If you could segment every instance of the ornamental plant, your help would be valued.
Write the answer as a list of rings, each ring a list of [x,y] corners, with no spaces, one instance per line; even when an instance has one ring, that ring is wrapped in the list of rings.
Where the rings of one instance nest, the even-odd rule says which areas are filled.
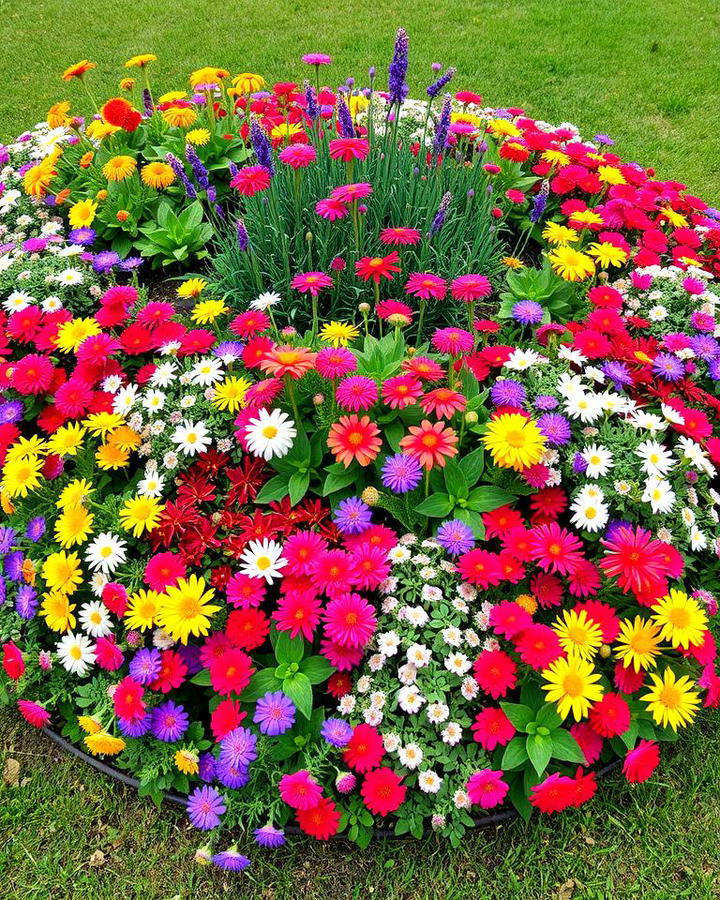
[[[553,127],[516,108],[485,107],[481,95],[455,87],[455,70],[437,71],[423,101],[407,98],[408,37],[399,30],[386,79],[370,69],[366,86],[325,87],[329,56],[306,54],[307,80],[266,85],[262,76],[205,66],[190,75],[190,89],[155,97],[147,76],[150,53],[127,61],[139,76],[84,119],[62,100],[44,123],[0,150],[0,331],[0,505],[2,693],[33,726],[52,728],[139,780],[141,793],[159,803],[167,790],[186,795],[188,818],[205,836],[196,858],[232,871],[248,867],[247,846],[278,847],[294,829],[323,841],[341,833],[365,847],[378,827],[419,837],[430,827],[455,845],[467,830],[503,808],[552,814],[582,805],[597,793],[597,772],[616,761],[630,784],[648,780],[659,765],[660,750],[720,699],[712,618],[717,614],[720,333],[717,284],[720,214],[678,184],[619,157],[605,134],[584,140],[573,126]],[[200,270],[159,286],[142,278],[143,265],[191,262]],[[64,79],[83,87],[95,66],[85,59],[65,72]]]

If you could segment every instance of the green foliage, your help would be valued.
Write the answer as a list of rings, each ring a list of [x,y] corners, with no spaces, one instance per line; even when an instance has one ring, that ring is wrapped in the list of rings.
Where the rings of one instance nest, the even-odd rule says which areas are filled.
[[[169,202],[161,202],[158,208],[157,220],[139,228],[140,233],[145,236],[134,243],[142,256],[150,259],[153,268],[186,262],[192,257],[201,259],[210,255],[206,246],[213,234],[213,227],[207,222],[203,222],[203,207],[198,201],[189,204],[178,216]]]

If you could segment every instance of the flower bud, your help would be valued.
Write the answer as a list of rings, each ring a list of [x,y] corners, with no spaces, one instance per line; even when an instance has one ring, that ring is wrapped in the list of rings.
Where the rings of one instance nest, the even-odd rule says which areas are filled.
[[[341,794],[346,794],[351,792],[356,788],[357,780],[354,774],[349,772],[338,773],[335,782],[335,787]]]
[[[368,486],[362,491],[361,496],[362,501],[368,506],[372,507],[376,505],[380,498],[379,490],[372,486]]]
[[[472,425],[477,424],[478,420],[478,415],[475,411],[471,411],[465,414],[465,420],[468,425]]]

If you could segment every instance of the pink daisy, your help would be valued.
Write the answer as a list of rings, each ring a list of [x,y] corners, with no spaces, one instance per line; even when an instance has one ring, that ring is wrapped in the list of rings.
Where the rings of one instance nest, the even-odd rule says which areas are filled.
[[[429,273],[413,273],[409,277],[405,287],[405,292],[424,300],[433,299],[441,300],[445,297],[447,290],[447,285],[445,280],[436,275]]]

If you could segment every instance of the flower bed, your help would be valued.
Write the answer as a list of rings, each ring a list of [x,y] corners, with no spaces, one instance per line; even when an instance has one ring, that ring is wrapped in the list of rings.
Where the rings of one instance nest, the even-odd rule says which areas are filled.
[[[553,127],[516,108],[492,109],[471,91],[445,92],[455,70],[437,71],[423,102],[406,99],[407,36],[400,31],[383,91],[370,69],[367,89],[322,87],[328,57],[305,56],[312,77],[302,87],[209,67],[191,73],[191,89],[154,97],[147,74],[155,57],[137,56],[125,65],[138,73],[86,120],[61,101],[43,123],[2,150],[0,269],[3,347],[0,414],[3,692],[36,727],[55,720],[69,740],[136,779],[146,796],[186,795],[189,820],[208,835],[197,859],[240,870],[250,861],[231,841],[250,834],[261,848],[282,845],[289,826],[321,840],[341,833],[365,847],[376,827],[420,837],[428,825],[455,845],[477,819],[513,807],[523,816],[580,806],[596,793],[596,770],[619,758],[629,783],[650,778],[659,762],[659,746],[720,700],[710,619],[716,612],[720,440],[717,435],[719,211],[639,165],[622,161],[604,134],[585,141],[571,125]],[[178,281],[150,291],[140,273],[171,264]],[[93,65],[85,60],[65,71],[65,80],[87,86]]]

